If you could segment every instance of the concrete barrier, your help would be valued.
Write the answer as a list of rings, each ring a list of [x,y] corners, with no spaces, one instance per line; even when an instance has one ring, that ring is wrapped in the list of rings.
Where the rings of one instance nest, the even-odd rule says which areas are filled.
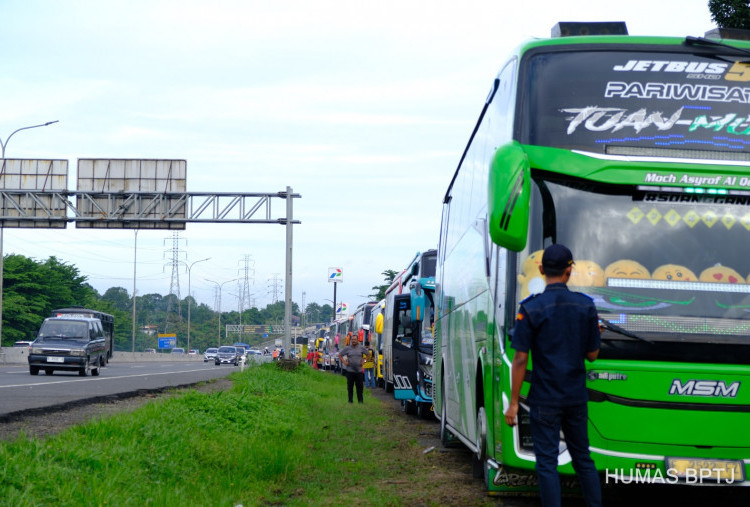
[[[129,352],[115,351],[111,360],[117,362],[146,362],[150,361],[159,362],[203,362],[203,354],[198,355],[159,353]],[[29,349],[26,347],[3,347],[0,351],[0,364],[28,364],[28,355]]]
[[[0,364],[28,364],[28,347],[3,347],[0,351]]]

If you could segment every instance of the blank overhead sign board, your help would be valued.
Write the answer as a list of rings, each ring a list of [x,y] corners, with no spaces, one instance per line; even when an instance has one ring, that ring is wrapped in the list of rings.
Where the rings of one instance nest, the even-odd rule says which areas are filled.
[[[67,191],[68,160],[28,159],[0,159],[0,210],[3,227],[22,228],[66,228],[66,202],[63,193]]]
[[[78,197],[77,208],[83,220],[76,221],[76,228],[129,228],[184,229],[186,224],[178,219],[186,217],[184,194],[186,190],[186,160],[138,159],[78,159],[78,168],[77,191],[86,193],[86,198]],[[110,215],[106,210],[117,210],[117,216]],[[124,195],[120,197],[113,195],[120,192]],[[164,220],[169,215],[170,221]]]

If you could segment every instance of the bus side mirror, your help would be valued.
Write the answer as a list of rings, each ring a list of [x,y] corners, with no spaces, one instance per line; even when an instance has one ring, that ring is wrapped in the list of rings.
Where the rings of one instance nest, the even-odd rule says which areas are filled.
[[[528,230],[530,190],[530,165],[526,154],[517,142],[512,142],[500,147],[496,152],[489,171],[488,182],[488,198],[489,232],[493,242],[512,251],[521,251],[526,245]]]

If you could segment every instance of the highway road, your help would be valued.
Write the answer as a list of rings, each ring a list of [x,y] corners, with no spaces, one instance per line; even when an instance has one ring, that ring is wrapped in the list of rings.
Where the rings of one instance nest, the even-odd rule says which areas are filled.
[[[113,360],[107,367],[102,369],[98,377],[80,377],[77,372],[68,372],[57,371],[51,376],[41,373],[37,376],[30,375],[28,366],[19,364],[9,365],[0,365],[0,419],[10,414],[60,405],[67,405],[125,396],[131,393],[158,391],[166,388],[192,385],[203,381],[226,376],[238,368],[230,365],[215,366],[212,362],[204,363],[199,361],[177,362],[127,362],[119,363]]]

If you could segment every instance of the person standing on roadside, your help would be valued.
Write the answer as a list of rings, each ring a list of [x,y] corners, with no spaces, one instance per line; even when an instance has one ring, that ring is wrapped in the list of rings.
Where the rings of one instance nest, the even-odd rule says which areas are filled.
[[[375,388],[374,373],[374,355],[373,351],[370,347],[366,347],[366,354],[363,366],[364,370],[364,377],[365,387],[371,388]]]
[[[521,385],[525,378],[530,350],[533,360],[533,367],[528,402],[530,409],[531,429],[541,501],[543,506],[561,506],[561,489],[557,468],[561,428],[575,470],[580,482],[586,506],[600,506],[602,502],[600,479],[589,451],[585,358],[592,363],[598,356],[601,340],[597,312],[592,300],[584,294],[569,291],[566,285],[570,277],[574,261],[570,249],[560,244],[554,244],[544,250],[540,271],[546,280],[545,291],[522,300],[516,319],[511,345],[515,352],[512,367],[512,384],[510,404],[505,412],[505,422],[513,427],[517,422]]]
[[[357,398],[359,403],[363,403],[363,382],[364,378],[363,367],[363,363],[366,352],[366,350],[355,337],[340,351],[339,355],[343,366],[343,371],[347,378],[347,386],[348,402],[353,404],[353,389],[356,385]]]

